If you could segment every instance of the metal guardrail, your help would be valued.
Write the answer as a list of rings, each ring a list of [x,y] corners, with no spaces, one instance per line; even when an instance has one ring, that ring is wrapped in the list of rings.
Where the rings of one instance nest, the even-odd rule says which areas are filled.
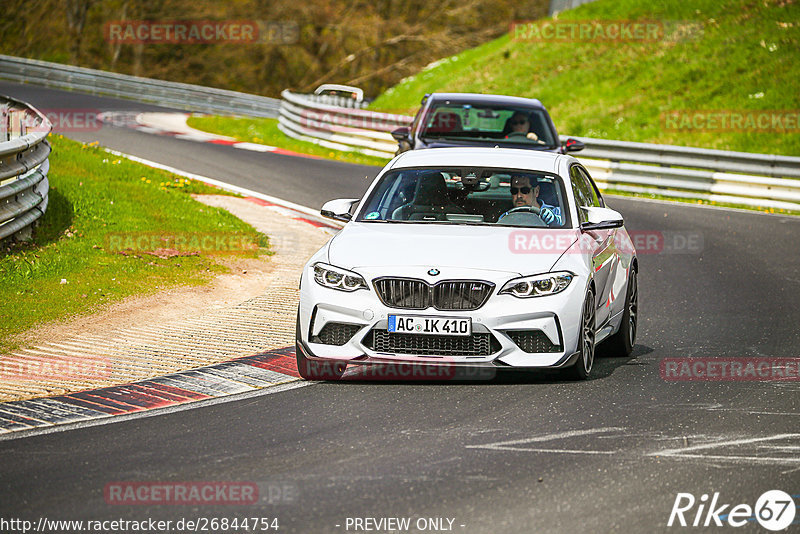
[[[786,156],[717,150],[678,146],[596,139],[575,137],[585,143],[587,147],[580,156],[602,159],[658,165],[708,169],[725,172],[751,173],[766,176],[800,178],[800,158]]]
[[[654,194],[668,197],[702,199],[710,201],[759,207],[800,211],[800,157],[726,151],[687,147],[584,138],[576,138],[586,143],[586,148],[579,156],[600,187],[627,192]]]
[[[601,188],[679,198],[703,199],[717,202],[800,211],[800,158],[783,156],[577,137],[587,147],[577,154]],[[409,125],[414,117],[336,107],[317,102],[312,95],[295,94],[287,90],[282,93],[279,127],[286,135],[337,150],[355,151],[380,157],[392,158],[397,148],[397,143],[389,133],[397,127]]]
[[[58,88],[127,99],[190,111],[209,113],[267,117],[274,118],[278,116],[280,100],[246,93],[133,76],[61,64],[0,55],[0,79],[31,83]]]
[[[344,108],[320,102],[319,96],[299,94],[283,90],[279,118],[279,128],[288,136],[337,150],[354,151],[379,157],[392,158],[397,148],[397,143],[389,133],[396,128],[409,125],[413,118],[409,116],[374,112],[361,109]]]
[[[353,100],[330,95],[306,95],[284,91],[280,100],[230,91],[124,75],[45,62],[0,55],[0,78],[127,98],[200,112],[258,116],[279,118],[279,127],[286,135],[337,150],[355,151],[379,157],[391,158],[398,147],[389,132],[412,121],[410,116],[374,112],[363,109]],[[587,147],[580,155],[600,186],[605,188],[675,197],[700,198],[714,201],[781,209],[799,210],[800,158],[587,138],[579,138]]]
[[[47,178],[50,148],[46,138],[51,130],[51,124],[45,116],[33,107],[20,101],[0,95],[0,241],[10,238],[21,240],[30,239],[32,227],[45,212],[48,201],[49,182]]]
[[[548,15],[551,17],[561,12],[568,10],[573,9],[583,4],[590,3],[596,0],[551,0],[549,4]]]

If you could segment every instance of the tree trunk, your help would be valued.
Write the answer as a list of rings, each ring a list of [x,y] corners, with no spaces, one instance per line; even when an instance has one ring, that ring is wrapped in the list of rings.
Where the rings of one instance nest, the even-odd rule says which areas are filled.
[[[79,64],[81,51],[82,37],[83,30],[86,23],[87,14],[94,0],[64,0],[66,10],[68,29],[71,40],[70,45],[70,53],[71,63],[76,65]]]

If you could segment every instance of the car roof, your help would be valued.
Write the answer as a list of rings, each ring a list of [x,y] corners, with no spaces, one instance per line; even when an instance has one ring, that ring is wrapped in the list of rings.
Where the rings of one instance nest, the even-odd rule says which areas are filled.
[[[449,100],[454,102],[463,103],[498,104],[523,106],[544,109],[543,104],[537,99],[526,98],[513,96],[472,93],[433,93],[428,96],[428,100]]]
[[[431,167],[439,166],[450,167],[493,167],[517,169],[527,169],[558,174],[559,159],[567,156],[555,153],[535,151],[523,149],[471,147],[441,148],[422,150],[407,151],[396,157],[390,168]]]

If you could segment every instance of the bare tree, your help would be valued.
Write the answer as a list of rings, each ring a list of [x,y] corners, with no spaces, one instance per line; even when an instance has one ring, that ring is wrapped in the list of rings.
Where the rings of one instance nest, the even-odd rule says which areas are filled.
[[[70,46],[70,51],[71,63],[76,64],[79,62],[80,56],[83,33],[87,18],[88,12],[95,0],[63,0],[66,10],[68,30],[71,39]]]
[[[110,61],[110,70],[114,71],[122,48],[122,42],[118,42],[114,43],[109,40],[109,47],[111,56]],[[125,20],[127,16],[128,7],[129,3],[128,0],[123,0],[120,10],[120,20]]]

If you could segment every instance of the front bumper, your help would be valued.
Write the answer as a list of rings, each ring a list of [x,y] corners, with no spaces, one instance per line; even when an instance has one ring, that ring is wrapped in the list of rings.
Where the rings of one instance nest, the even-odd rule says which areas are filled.
[[[339,360],[354,364],[412,362],[430,364],[503,367],[556,368],[570,366],[576,359],[582,306],[585,295],[586,281],[577,276],[566,290],[555,295],[525,299],[497,294],[503,284],[498,282],[487,302],[479,309],[472,311],[440,311],[433,308],[414,310],[392,308],[383,304],[372,287],[349,293],[323,287],[315,282],[305,269],[301,285],[299,315],[298,347],[309,360]],[[405,334],[400,336],[418,336],[404,339],[397,350],[386,350],[384,345],[376,347],[374,331],[386,331],[389,315],[393,314],[450,317],[469,317],[472,322],[472,332],[480,337],[481,349],[476,351],[475,344],[466,343],[468,350],[462,350],[465,340],[430,340],[432,336]],[[542,332],[536,336],[541,343],[525,346],[529,352],[524,351],[512,338],[519,340],[518,332]],[[336,344],[330,344],[331,337],[324,331],[327,324],[347,333],[337,338]],[[547,347],[545,352],[530,352],[541,346]],[[489,349],[485,350],[487,335]],[[387,338],[380,332],[378,337]]]

